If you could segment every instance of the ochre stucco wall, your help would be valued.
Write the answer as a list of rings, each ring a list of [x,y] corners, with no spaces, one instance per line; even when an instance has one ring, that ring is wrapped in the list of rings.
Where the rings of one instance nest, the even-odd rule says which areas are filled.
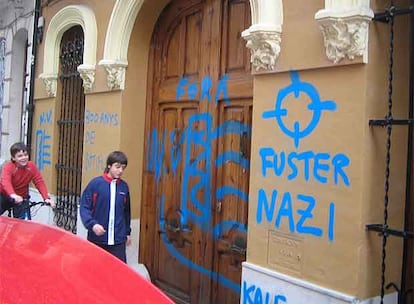
[[[363,88],[358,86],[362,78],[361,67],[354,66],[341,69],[331,69],[299,71],[300,81],[310,84],[319,94],[321,102],[330,101],[336,105],[336,111],[323,111],[319,121],[309,135],[300,139],[296,148],[293,138],[285,134],[277,123],[275,118],[264,119],[262,113],[275,110],[275,100],[281,89],[288,87],[292,81],[290,72],[264,76],[256,76],[255,83],[254,112],[251,170],[252,170],[249,209],[248,261],[266,267],[342,291],[353,292],[357,289],[358,257],[358,239],[363,236],[363,227],[357,224],[362,215],[360,209],[362,186],[361,175],[362,161],[361,157],[362,141],[359,137],[364,123],[361,108],[364,104],[356,102],[363,94]],[[295,101],[292,95],[284,100],[283,107],[289,111],[283,121],[288,129],[293,129],[295,121],[299,122],[301,129],[310,124],[313,114],[306,107],[310,101],[305,92],[301,92],[300,98]],[[303,161],[297,161],[297,175],[288,161],[289,155],[294,157],[295,153],[304,156],[309,153],[308,170]],[[265,207],[263,197],[271,206],[273,190],[278,192],[274,208],[258,210],[260,206]],[[277,154],[278,173],[267,166],[267,161],[272,161],[275,154]],[[273,151],[265,157],[260,156],[267,148]],[[285,247],[283,243],[293,241],[295,245]],[[334,215],[329,216],[330,206],[334,209]],[[341,269],[341,276],[331,269]],[[259,193],[265,191],[259,204]],[[346,80],[347,86],[337,86]],[[319,161],[315,168],[315,154]],[[301,210],[307,210],[311,212],[306,215]],[[299,89],[304,89],[303,84],[298,84]],[[263,175],[263,163],[267,167]],[[279,214],[281,222],[276,222]],[[290,219],[293,226],[289,227]],[[314,203],[312,210],[308,209]],[[310,216],[303,222],[305,216]],[[349,91],[348,86],[354,89]]]
[[[55,194],[56,192],[56,175],[54,166],[57,160],[56,156],[53,152],[56,145],[55,139],[57,134],[56,123],[56,103],[49,99],[37,100],[33,120],[32,143],[31,160],[36,163],[44,178],[50,193]],[[36,143],[42,141],[46,144],[41,151],[36,147]]]
[[[121,123],[122,119],[121,108],[121,100],[119,91],[88,95],[85,105],[85,122],[83,155],[82,185],[85,186],[88,181],[94,176],[102,174],[104,167],[105,169],[107,155],[114,150],[120,150]]]
[[[362,298],[379,295],[381,272],[381,239],[376,232],[367,232],[365,225],[383,222],[385,186],[386,132],[383,127],[368,127],[369,119],[383,119],[387,111],[388,49],[389,32],[386,25],[371,24],[368,64],[363,64],[361,56],[354,60],[343,60],[338,64],[333,64],[326,58],[322,35],[313,14],[323,6],[323,1],[315,1],[304,6],[297,1],[284,1],[284,19],[280,57],[277,62],[277,73],[255,76],[254,89],[254,105],[247,261],[325,287]],[[402,229],[405,194],[407,126],[394,127],[392,135],[389,222],[390,226]],[[406,118],[408,109],[407,90],[407,54],[403,51],[407,46],[405,31],[407,27],[404,21],[399,21],[396,30],[399,34],[396,42],[394,76],[394,117]],[[313,113],[307,106],[312,98],[305,93],[309,86],[318,93],[321,101],[332,101],[337,106],[334,111],[324,109],[318,122],[309,133],[298,137],[297,147],[294,138],[281,124],[294,132],[296,121],[301,131],[311,123]],[[399,282],[401,274],[402,254],[402,239],[389,238],[388,242],[386,282]],[[297,171],[290,164],[288,158],[295,159],[298,154],[304,158],[309,157],[309,176],[305,176],[305,162],[295,160]],[[283,94],[284,90],[290,91],[286,98],[281,98],[282,106],[287,112],[274,112],[278,94]],[[336,167],[344,174],[335,174],[334,158],[339,155],[342,161],[349,160],[349,165]],[[277,172],[272,168],[273,154],[277,154]],[[293,80],[291,71],[296,71],[300,81]],[[319,158],[315,176],[315,154]],[[299,99],[292,98],[296,89]],[[274,117],[262,117],[265,112]],[[272,208],[272,194],[276,199]],[[384,5],[373,9],[382,10]],[[350,184],[345,183],[345,176]]]

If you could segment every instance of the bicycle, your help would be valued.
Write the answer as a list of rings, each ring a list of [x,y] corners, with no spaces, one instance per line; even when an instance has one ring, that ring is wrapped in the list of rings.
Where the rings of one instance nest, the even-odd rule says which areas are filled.
[[[43,206],[50,206],[50,204],[46,202],[42,201],[35,202],[30,200],[31,199],[25,199],[19,204],[17,204],[11,208],[7,209],[8,218],[9,217],[14,217],[12,213],[17,211],[22,214],[21,215],[14,218],[16,218],[26,220],[31,220],[33,215],[31,214],[36,215],[37,211]],[[40,206],[36,209],[31,209],[36,206]]]

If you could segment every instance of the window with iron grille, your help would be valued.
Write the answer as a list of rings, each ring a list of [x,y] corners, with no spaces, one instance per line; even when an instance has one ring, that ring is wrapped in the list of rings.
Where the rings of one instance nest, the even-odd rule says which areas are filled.
[[[81,193],[83,140],[85,99],[83,89],[82,80],[78,71],[77,67],[82,64],[83,59],[84,41],[84,35],[81,26],[75,26],[64,33],[61,43],[59,80],[60,94],[60,115],[58,119],[59,138],[58,157],[56,166],[57,172],[57,206],[55,214],[55,221],[58,226],[76,234],[77,220],[77,211]]]

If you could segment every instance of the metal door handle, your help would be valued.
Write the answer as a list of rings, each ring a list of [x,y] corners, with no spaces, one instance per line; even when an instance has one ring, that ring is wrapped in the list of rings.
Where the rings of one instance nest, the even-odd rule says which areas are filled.
[[[169,231],[172,232],[176,233],[181,231],[181,228],[176,219],[172,219],[170,222],[166,221],[164,225],[164,228]]]
[[[216,205],[216,211],[217,213],[221,213],[222,207],[222,202],[220,201],[218,201]]]

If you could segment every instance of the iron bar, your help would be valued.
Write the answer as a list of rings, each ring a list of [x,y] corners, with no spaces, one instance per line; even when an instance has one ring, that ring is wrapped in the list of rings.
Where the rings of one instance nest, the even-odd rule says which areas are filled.
[[[63,169],[69,171],[81,172],[81,168],[80,168],[76,166],[69,166],[62,164],[57,164],[55,167],[58,169]]]
[[[394,42],[394,17],[402,12],[401,10],[394,7],[394,1],[391,0],[390,8],[383,13],[375,14],[374,20],[388,23],[390,29],[389,33],[388,80],[388,110],[384,120],[370,120],[368,125],[372,126],[375,125],[386,126],[386,151],[385,174],[384,189],[385,187],[384,201],[383,224],[372,224],[366,226],[368,230],[373,230],[381,232],[382,238],[381,270],[380,303],[383,304],[384,300],[386,285],[385,279],[386,267],[386,256],[387,239],[389,235],[394,234],[398,235],[400,232],[388,228],[388,216],[389,194],[390,165],[391,157],[391,141],[392,127],[402,121],[393,119],[392,110],[393,102],[392,98],[393,88],[393,68],[394,60],[393,62]]]
[[[393,66],[394,60],[393,56],[394,48],[394,16],[393,14],[394,10],[393,1],[389,10],[390,13],[389,24],[390,29],[389,40],[390,45],[389,50],[389,59],[388,82],[388,112],[387,117],[388,119],[392,118],[392,108],[393,102],[392,98],[393,86]],[[389,185],[391,152],[391,144],[392,124],[388,124],[386,127],[386,161],[385,178],[384,185],[385,189],[384,202],[384,219],[383,226],[386,227],[388,226],[388,216],[389,194]],[[385,290],[385,283],[386,261],[386,257],[387,235],[383,233],[382,239],[381,278],[381,295],[380,303],[383,304],[384,302]]]
[[[404,230],[399,230],[388,228],[388,226],[384,226],[383,224],[368,224],[370,225],[366,225],[366,227],[369,231],[373,231],[380,232],[381,235],[394,236],[401,237],[405,239],[413,239],[414,237],[414,232],[408,232]]]
[[[369,120],[369,125],[372,126],[379,126],[398,125],[407,125],[412,126],[414,121],[414,119],[410,118],[411,119],[396,119],[390,118],[392,119],[373,120]]]
[[[387,23],[391,20],[390,19],[400,15],[412,14],[414,11],[413,5],[408,8],[397,8],[391,5],[390,9],[388,9],[384,12],[379,13],[375,13],[373,20],[376,21]]]
[[[414,134],[413,126],[411,123],[408,128],[407,145],[407,157],[406,180],[405,209],[404,226],[404,231],[408,231],[414,227],[410,227],[411,219],[413,212],[411,205],[411,201],[414,199],[412,191],[412,180],[413,170],[412,159]],[[409,72],[409,90],[408,94],[409,100],[409,112],[408,114],[409,120],[413,120],[414,112],[414,62],[413,58],[414,44],[414,14],[410,14],[409,19],[409,29],[408,33],[409,49]],[[413,240],[411,240],[404,238],[403,247],[403,256],[401,278],[401,295],[399,301],[400,304],[406,303],[409,292],[407,289],[407,275],[409,256],[408,257],[409,246],[413,247]],[[410,4],[413,5],[413,0],[410,0]],[[414,6],[410,6],[411,10]]]
[[[72,120],[68,119],[61,119],[63,120],[58,120],[57,123],[59,125],[68,124],[73,125],[77,124],[79,125],[83,125],[84,121],[82,120],[75,120],[77,119]]]

